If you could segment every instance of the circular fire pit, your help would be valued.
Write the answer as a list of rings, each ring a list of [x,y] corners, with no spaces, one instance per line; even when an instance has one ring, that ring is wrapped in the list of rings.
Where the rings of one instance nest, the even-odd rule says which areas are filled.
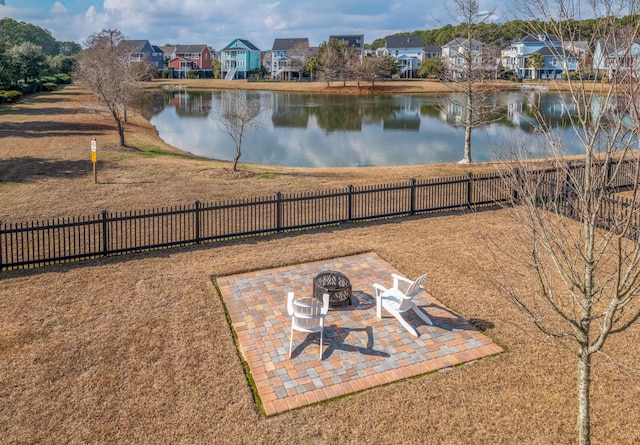
[[[330,306],[338,306],[346,304],[351,305],[352,287],[349,279],[342,273],[335,271],[323,271],[316,276],[313,281],[313,296],[321,302],[324,294],[326,293],[330,295],[329,302]]]

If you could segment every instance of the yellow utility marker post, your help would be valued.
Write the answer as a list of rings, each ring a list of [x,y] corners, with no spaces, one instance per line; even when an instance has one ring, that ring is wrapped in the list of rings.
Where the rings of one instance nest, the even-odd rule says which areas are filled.
[[[97,183],[97,143],[95,137],[91,142],[91,159],[93,164],[94,182],[95,183]]]

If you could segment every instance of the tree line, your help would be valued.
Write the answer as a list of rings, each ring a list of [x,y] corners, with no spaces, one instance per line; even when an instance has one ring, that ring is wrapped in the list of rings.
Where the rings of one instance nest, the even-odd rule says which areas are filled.
[[[50,85],[70,81],[69,75],[73,69],[77,53],[81,50],[81,46],[74,42],[56,40],[49,31],[34,25],[3,17],[0,21],[0,102],[4,100],[14,100],[22,94],[34,92],[40,89],[46,84]]]

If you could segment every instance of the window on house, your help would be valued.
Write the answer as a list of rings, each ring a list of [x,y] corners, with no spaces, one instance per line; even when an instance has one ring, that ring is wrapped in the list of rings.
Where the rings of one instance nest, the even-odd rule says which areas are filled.
[[[556,58],[553,58],[551,64],[553,65],[551,66],[556,66],[558,62]]]
[[[194,53],[192,57],[192,58],[197,59],[199,58],[199,54],[198,53]]]

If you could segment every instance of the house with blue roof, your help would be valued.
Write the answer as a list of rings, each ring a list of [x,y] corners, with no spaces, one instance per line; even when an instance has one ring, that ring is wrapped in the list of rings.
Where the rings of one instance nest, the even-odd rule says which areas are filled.
[[[520,78],[543,79],[559,79],[563,74],[577,71],[578,67],[578,56],[572,51],[564,47],[562,42],[555,36],[547,34],[539,34],[535,35],[528,35],[512,43],[503,53],[503,65],[506,70],[513,70],[516,77]],[[544,63],[539,67],[532,67],[529,59],[534,54],[540,54]]]
[[[237,38],[220,51],[221,69],[221,74],[223,78],[227,80],[240,79],[248,79],[250,72],[259,69],[261,64],[260,51],[256,46],[249,41],[244,39]]]

